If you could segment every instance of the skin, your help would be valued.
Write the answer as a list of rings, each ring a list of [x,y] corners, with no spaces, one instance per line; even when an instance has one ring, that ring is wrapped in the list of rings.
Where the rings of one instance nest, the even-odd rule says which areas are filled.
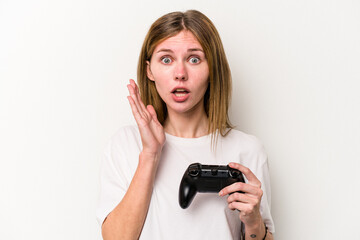
[[[145,221],[152,194],[153,185],[163,146],[166,138],[165,132],[180,137],[198,137],[207,135],[207,126],[208,122],[203,103],[206,90],[208,86],[209,68],[201,46],[193,34],[187,31],[182,31],[177,35],[161,42],[155,49],[151,59],[147,64],[147,74],[149,79],[155,82],[158,93],[166,104],[168,109],[168,116],[163,127],[158,121],[155,110],[151,105],[145,106],[141,100],[139,90],[134,80],[131,79],[127,86],[130,94],[128,98],[132,111],[140,132],[143,147],[139,157],[139,164],[128,190],[123,199],[113,211],[109,214],[102,227],[102,235],[105,240],[116,239],[138,239]],[[241,191],[245,194],[234,193],[227,198],[230,210],[240,209],[239,218],[245,223],[246,239],[262,239],[265,234],[264,226],[259,209],[262,194],[261,183],[249,169],[237,163],[231,163],[230,167],[238,169],[244,173],[245,177],[249,180],[247,184],[236,183],[225,188],[218,195],[224,196],[232,192]],[[174,87],[184,87],[190,91],[189,96],[185,101],[175,101],[171,93]],[[273,239],[269,232],[266,239]],[[257,238],[252,238],[250,234],[255,234]]]
[[[111,240],[128,239],[130,240],[139,238],[145,221],[152,194],[155,177],[160,157],[161,151],[165,141],[165,135],[162,125],[158,122],[154,108],[150,106],[145,107],[140,98],[139,91],[133,79],[128,86],[130,94],[128,98],[134,116],[140,131],[143,148],[139,156],[139,162],[133,178],[127,191],[120,203],[111,211],[102,224],[102,236],[104,240]]]
[[[240,170],[244,175],[248,181],[248,183],[243,183],[241,182],[235,183],[226,187],[219,192],[219,196],[225,196],[231,193],[234,194],[229,195],[227,199],[229,209],[234,210],[238,210],[240,219],[245,225],[245,239],[260,239],[262,240],[265,235],[265,228],[260,212],[260,204],[263,193],[261,187],[261,183],[249,168],[237,163],[232,162],[228,164],[231,167]],[[273,240],[272,234],[268,232],[265,240]],[[239,193],[236,191],[241,191],[245,193]],[[251,235],[256,235],[256,237],[251,237]]]
[[[168,115],[164,125],[165,131],[170,134],[182,137],[199,137],[207,134],[207,118],[203,104],[204,100],[204,95],[208,87],[209,81],[209,67],[203,50],[200,44],[191,32],[187,31],[183,31],[178,34],[165,40],[156,46],[150,62],[147,62],[147,74],[149,79],[154,82],[160,96],[167,105]],[[186,88],[190,91],[188,99],[182,102],[175,102],[172,96],[172,90],[176,87],[181,87]]]

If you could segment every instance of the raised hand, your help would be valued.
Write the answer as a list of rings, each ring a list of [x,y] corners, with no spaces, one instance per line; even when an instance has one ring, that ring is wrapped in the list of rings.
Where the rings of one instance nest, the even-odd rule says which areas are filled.
[[[163,127],[158,120],[155,110],[152,105],[145,106],[141,99],[138,87],[133,79],[130,79],[130,84],[127,85],[130,94],[131,95],[127,97],[129,101],[133,114],[138,126],[140,133],[143,147],[142,152],[147,155],[155,157],[159,157],[161,153],[162,148],[165,142],[165,133]]]

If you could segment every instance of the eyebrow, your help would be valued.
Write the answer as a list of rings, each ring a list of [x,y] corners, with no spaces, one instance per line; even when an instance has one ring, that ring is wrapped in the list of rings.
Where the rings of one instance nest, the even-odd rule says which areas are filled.
[[[199,51],[203,52],[203,50],[199,48],[192,48],[188,49],[188,52],[194,52]],[[170,49],[161,49],[155,53],[164,52],[169,52],[173,53],[174,52]]]

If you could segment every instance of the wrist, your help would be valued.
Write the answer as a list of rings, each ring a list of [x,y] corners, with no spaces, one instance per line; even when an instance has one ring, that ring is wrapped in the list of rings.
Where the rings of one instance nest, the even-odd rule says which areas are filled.
[[[246,223],[245,224],[245,228],[250,230],[254,230],[261,229],[263,227],[264,223],[260,214],[256,219],[250,222],[250,221]]]
[[[150,183],[154,181],[158,166],[158,159],[157,155],[149,154],[142,152],[139,155],[139,159],[136,174],[141,177],[143,181],[149,182]]]
[[[143,151],[142,151],[139,156],[139,167],[147,169],[152,169],[151,171],[155,170],[156,171],[159,161],[160,157],[160,153],[154,153]]]
[[[245,231],[247,234],[248,232],[250,236],[253,233],[257,233],[262,232],[263,229],[262,229],[264,225],[263,223],[258,223],[258,224],[250,226],[246,226],[245,224]],[[258,235],[260,234],[255,234]]]
[[[245,225],[245,239],[257,240],[261,240],[265,239],[266,233],[266,227],[264,223],[261,218],[259,220],[250,225]]]
[[[148,151],[147,151],[143,149],[140,153],[139,158],[141,160],[151,161],[156,162],[160,159],[161,151],[154,152]]]

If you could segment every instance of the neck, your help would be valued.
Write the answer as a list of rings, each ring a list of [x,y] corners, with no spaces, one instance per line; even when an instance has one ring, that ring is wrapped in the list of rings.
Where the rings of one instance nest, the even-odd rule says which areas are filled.
[[[166,133],[176,136],[186,138],[195,138],[207,135],[208,133],[208,119],[206,115],[204,108],[202,111],[198,111],[194,113],[184,113],[178,114],[180,113],[169,112],[164,124],[164,129]]]

